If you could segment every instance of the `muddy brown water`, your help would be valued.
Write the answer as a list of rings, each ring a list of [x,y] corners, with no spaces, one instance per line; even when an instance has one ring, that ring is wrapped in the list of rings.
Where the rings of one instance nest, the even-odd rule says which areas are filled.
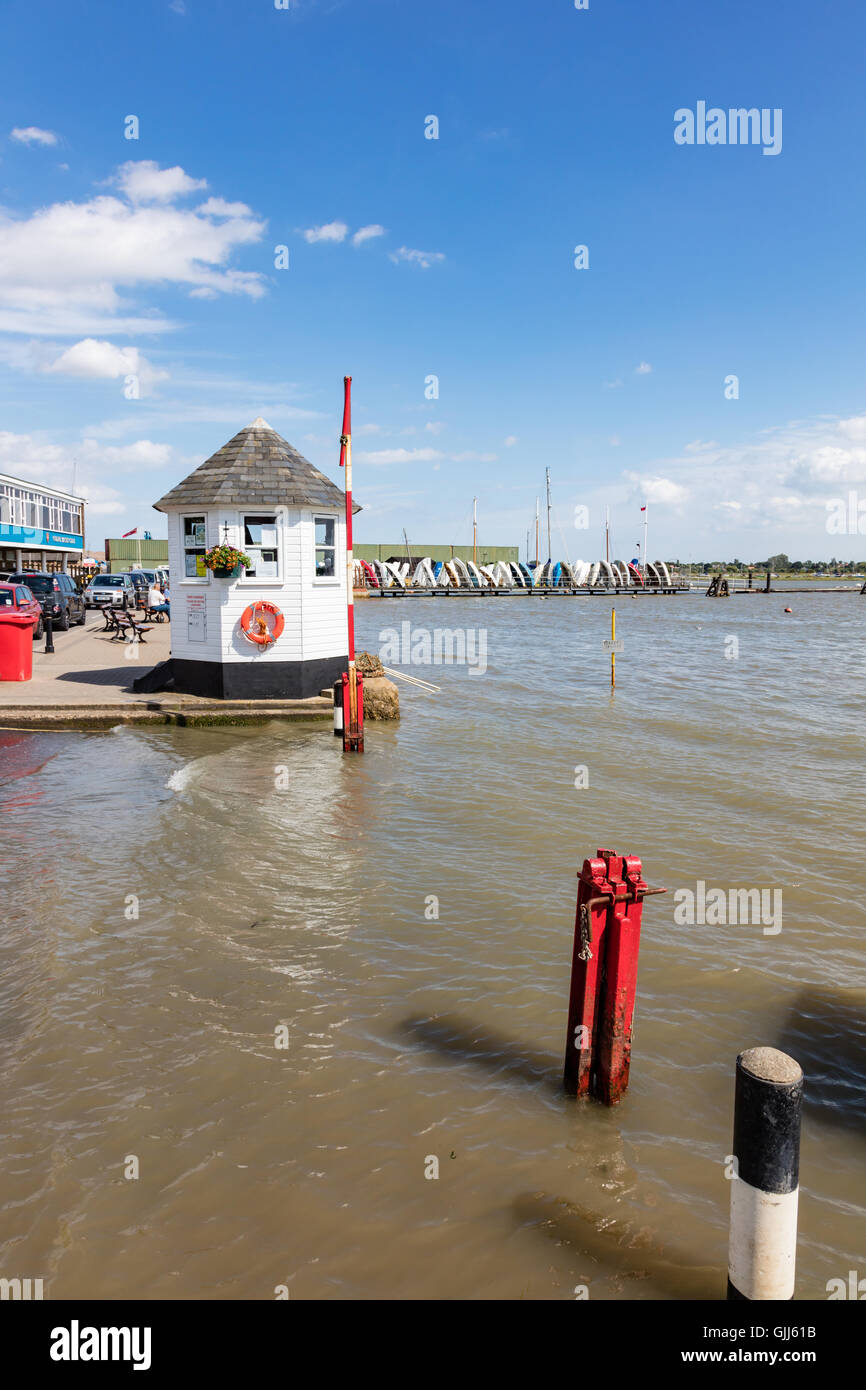
[[[863,712],[865,600],[854,594],[619,600],[616,696],[607,687],[610,604],[598,599],[370,601],[358,606],[359,644],[378,652],[386,629],[466,628],[485,633],[487,671],[444,665],[407,669],[442,686],[434,697],[403,687],[401,725],[369,728],[364,758],[344,758],[327,728],[273,724],[248,730],[119,729],[108,734],[0,734],[2,1142],[0,1276],[44,1279],[46,1298],[272,1299],[281,1284],[296,1298],[575,1298],[691,1298],[724,1294],[734,1058],[745,1047],[769,1042],[794,1053],[806,1070],[797,1297],[826,1298],[826,1282],[864,1268],[864,1142],[866,1023]],[[646,903],[631,1087],[617,1110],[568,1102],[559,1091],[577,870],[599,844],[641,855],[647,880],[670,891]],[[782,888],[782,926],[679,924],[674,890],[709,887]]]

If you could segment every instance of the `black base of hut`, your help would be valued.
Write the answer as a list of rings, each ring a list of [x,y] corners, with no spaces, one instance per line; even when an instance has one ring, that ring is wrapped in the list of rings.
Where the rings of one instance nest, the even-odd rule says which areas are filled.
[[[171,658],[175,692],[209,698],[232,700],[299,699],[312,697],[332,685],[348,667],[348,655],[306,661],[225,663]]]

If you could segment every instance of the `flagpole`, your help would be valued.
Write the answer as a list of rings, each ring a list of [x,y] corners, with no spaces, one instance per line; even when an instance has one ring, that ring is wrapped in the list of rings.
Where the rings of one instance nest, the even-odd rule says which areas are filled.
[[[648,500],[643,509],[644,511],[644,551],[643,555],[645,575],[648,580],[648,554],[647,545],[648,523]]]
[[[352,511],[351,378],[347,376],[344,380],[344,409],[341,439],[340,466],[345,466],[346,528],[346,558],[348,649],[348,710],[346,714],[346,735],[343,748],[363,751],[363,738],[360,732],[357,677],[355,656]]]

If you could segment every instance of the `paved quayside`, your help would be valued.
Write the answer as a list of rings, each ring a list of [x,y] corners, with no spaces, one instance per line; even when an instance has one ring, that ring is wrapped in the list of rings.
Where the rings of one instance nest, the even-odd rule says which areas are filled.
[[[276,718],[307,721],[332,719],[333,701],[330,694],[301,700],[214,700],[169,692],[157,694],[135,694],[131,683],[170,655],[170,623],[155,625],[146,633],[146,640],[134,646],[113,638],[105,631],[102,615],[90,612],[85,626],[54,634],[54,654],[45,654],[43,642],[34,643],[33,678],[29,682],[0,682],[0,726],[8,728],[103,728],[119,723],[228,724],[253,724]]]

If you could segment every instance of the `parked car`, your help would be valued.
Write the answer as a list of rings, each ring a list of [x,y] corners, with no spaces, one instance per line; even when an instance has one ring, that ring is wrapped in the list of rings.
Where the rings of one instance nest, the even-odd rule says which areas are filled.
[[[52,619],[53,624],[63,631],[67,631],[73,621],[82,626],[86,621],[86,607],[70,576],[64,573],[30,572],[20,572],[11,574],[9,582],[26,586],[31,590],[41,605],[43,617]]]
[[[125,609],[135,607],[137,601],[135,587],[129,574],[105,574],[95,576],[85,590],[83,598],[87,607],[102,608],[111,605]]]
[[[34,639],[42,638],[44,631],[44,624],[42,607],[28,586],[0,582],[0,610],[12,609],[19,613],[26,614],[34,619],[33,634]]]
[[[154,572],[140,569],[135,569],[127,572],[133,583],[135,590],[137,600],[145,598],[152,582],[149,576]]]

